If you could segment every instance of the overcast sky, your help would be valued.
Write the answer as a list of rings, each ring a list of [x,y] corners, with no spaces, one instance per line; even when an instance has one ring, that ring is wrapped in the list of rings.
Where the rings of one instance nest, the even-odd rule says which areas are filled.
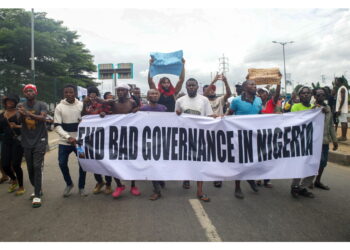
[[[127,82],[136,83],[145,92],[148,88],[147,79],[149,52],[169,52],[183,49],[186,62],[186,78],[193,77],[203,84],[210,83],[211,72],[215,73],[219,68],[219,58],[224,54],[229,60],[229,70],[227,77],[231,86],[244,80],[248,68],[279,67],[283,75],[283,61],[282,46],[271,41],[295,41],[286,45],[286,67],[294,84],[303,83],[322,82],[321,74],[325,76],[325,84],[330,85],[334,75],[339,76],[345,73],[350,78],[350,9],[238,9],[230,8],[216,9],[210,8],[198,9],[150,8],[138,9],[132,8],[117,9],[41,8],[36,8],[35,12],[47,12],[47,17],[63,21],[63,25],[77,32],[80,36],[79,40],[84,43],[94,57],[94,64],[130,62],[134,63],[134,79]],[[104,92],[111,89],[111,80],[103,80]],[[173,83],[176,84],[176,77],[171,77]],[[218,92],[221,92],[220,83]],[[160,77],[155,77],[156,82]]]

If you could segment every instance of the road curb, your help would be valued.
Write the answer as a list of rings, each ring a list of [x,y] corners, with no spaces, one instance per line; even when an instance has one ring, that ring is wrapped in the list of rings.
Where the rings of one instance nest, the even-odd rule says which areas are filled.
[[[350,167],[350,155],[336,152],[329,152],[328,158],[330,162],[339,164],[343,165],[347,167]]]

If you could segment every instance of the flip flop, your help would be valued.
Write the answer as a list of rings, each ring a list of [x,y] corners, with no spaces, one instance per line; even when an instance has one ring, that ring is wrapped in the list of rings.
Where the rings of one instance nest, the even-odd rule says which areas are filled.
[[[210,202],[210,198],[205,194],[201,194],[203,195],[197,195],[197,198],[202,201],[206,202]]]

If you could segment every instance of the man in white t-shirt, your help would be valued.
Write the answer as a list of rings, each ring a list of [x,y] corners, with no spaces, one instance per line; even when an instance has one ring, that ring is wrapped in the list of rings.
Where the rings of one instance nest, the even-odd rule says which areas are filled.
[[[187,95],[184,96],[178,99],[175,104],[175,110],[178,115],[182,114],[182,113],[198,115],[205,116],[213,116],[213,111],[210,104],[209,100],[205,97],[201,95],[197,94],[198,88],[198,81],[193,78],[187,79],[186,85]],[[202,189],[203,185],[203,181],[197,181],[197,196],[201,201],[208,202],[210,201],[209,197],[205,194],[204,194]],[[190,181],[184,181],[182,186],[186,189],[190,189]]]
[[[336,115],[339,119],[339,121],[341,124],[341,129],[342,133],[341,137],[337,138],[339,142],[340,141],[346,141],[347,139],[346,135],[348,126],[347,127],[348,121],[347,122],[348,108],[348,92],[347,88],[343,85],[339,78],[337,78],[336,81],[336,85],[338,88],[337,96],[336,101],[336,110],[335,108]]]
[[[226,77],[222,74],[221,75],[217,74],[210,85],[205,85],[203,88],[203,95],[208,98],[209,101],[211,105],[213,112],[216,116],[223,116],[224,114],[224,107],[229,97],[232,95],[231,90],[227,81]],[[216,87],[214,84],[220,79],[224,82],[226,91],[226,94],[220,97],[216,97]],[[214,186],[218,188],[222,187],[222,181],[214,181]]]
[[[220,116],[224,115],[224,106],[229,97],[232,95],[229,85],[225,76],[223,75],[219,75],[217,74],[210,85],[205,85],[203,88],[203,95],[208,98],[214,113],[218,116]],[[226,94],[220,97],[216,97],[216,88],[215,83],[220,79],[224,82],[225,86]]]

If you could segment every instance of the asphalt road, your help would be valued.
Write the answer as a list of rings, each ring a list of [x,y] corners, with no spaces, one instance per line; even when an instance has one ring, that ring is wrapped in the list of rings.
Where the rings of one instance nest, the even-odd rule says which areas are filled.
[[[331,191],[315,190],[316,199],[303,198],[293,199],[289,192],[290,180],[273,180],[274,189],[261,188],[258,194],[252,192],[245,181],[242,185],[246,198],[240,201],[233,196],[233,182],[225,182],[221,189],[214,188],[211,182],[204,185],[204,190],[213,200],[209,203],[201,204],[202,211],[196,211],[190,201],[195,198],[195,183],[191,182],[191,190],[183,190],[181,182],[167,182],[162,199],[155,201],[148,201],[149,196],[152,192],[151,182],[136,182],[142,193],[138,198],[129,194],[129,187],[118,200],[104,194],[92,195],[95,180],[90,172],[87,176],[86,188],[90,193],[88,197],[80,197],[77,193],[78,170],[76,160],[72,155],[70,159],[70,167],[75,186],[73,195],[68,198],[62,197],[65,184],[57,163],[57,149],[46,154],[43,187],[44,194],[42,208],[32,209],[29,197],[33,190],[29,183],[25,166],[23,165],[26,194],[20,197],[7,193],[8,184],[0,184],[0,212],[1,216],[0,241],[155,241],[187,241],[203,242],[211,240],[210,235],[214,230],[218,240],[226,241],[350,241],[350,168],[330,163],[325,172],[324,182],[331,187]],[[205,217],[204,223],[197,215]],[[130,181],[125,182],[130,188]]]

